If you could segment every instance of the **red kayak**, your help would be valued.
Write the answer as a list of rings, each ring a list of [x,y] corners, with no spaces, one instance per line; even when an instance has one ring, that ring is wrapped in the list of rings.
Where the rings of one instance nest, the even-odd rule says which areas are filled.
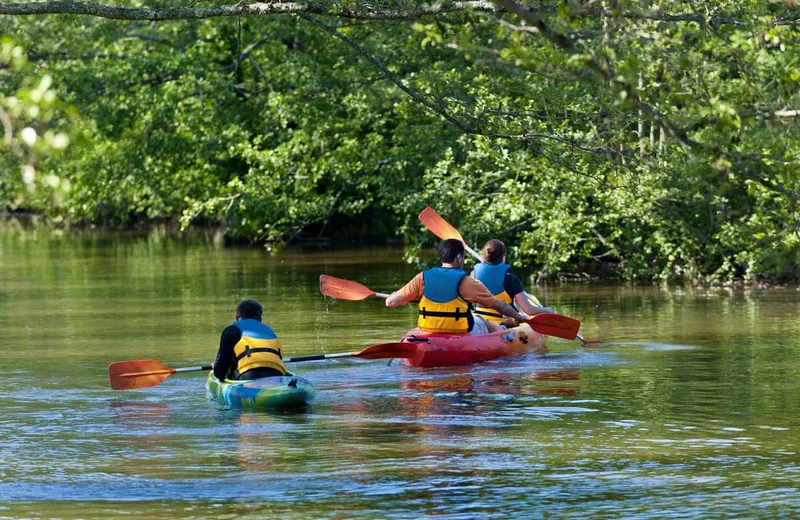
[[[526,323],[514,328],[483,335],[454,334],[446,333],[426,333],[415,329],[406,334],[400,342],[407,343],[414,343],[418,346],[416,356],[404,360],[407,365],[419,367],[435,367],[465,365],[539,350],[542,354],[547,336],[537,333]]]

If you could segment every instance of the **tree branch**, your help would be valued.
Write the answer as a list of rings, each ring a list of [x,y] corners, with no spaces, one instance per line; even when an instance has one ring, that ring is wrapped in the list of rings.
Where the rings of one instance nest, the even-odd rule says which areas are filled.
[[[616,78],[606,59],[599,59],[592,54],[582,59],[584,65],[598,76],[611,88],[620,95],[624,94],[637,109],[652,122],[658,125],[685,148],[699,151],[710,155],[727,157],[747,175],[769,189],[784,195],[794,204],[798,204],[798,195],[793,191],[788,189],[774,181],[760,175],[761,170],[768,172],[772,169],[761,159],[752,159],[696,141],[688,136],[686,130],[679,128],[664,116],[642,100],[634,86]],[[508,11],[514,13],[531,25],[537,28],[539,33],[552,44],[568,54],[583,57],[587,54],[580,50],[567,35],[555,31],[540,18],[513,0],[494,0]]]
[[[395,8],[384,8],[373,5],[347,6],[340,3],[304,2],[276,2],[272,3],[228,4],[210,7],[150,8],[131,8],[108,6],[90,2],[74,2],[62,0],[21,3],[0,3],[0,15],[24,16],[28,15],[67,14],[90,16],[119,20],[145,20],[154,21],[204,19],[217,17],[254,16],[294,13],[321,14],[334,17],[370,20],[415,19],[434,15],[475,11],[480,12],[501,12],[505,9],[490,1],[482,0],[452,1]],[[600,8],[583,8],[570,13],[573,18],[590,17],[599,19],[608,16],[634,20],[668,22],[694,22],[710,26],[728,25],[741,26],[751,26],[753,21],[730,16],[716,16],[708,17],[695,13],[666,13],[659,11],[625,11],[610,13]],[[800,26],[800,9],[789,4],[781,14],[770,21],[770,25],[783,25]],[[530,13],[555,14],[560,4],[538,4],[524,7]]]
[[[412,88],[402,81],[397,75],[392,72],[378,59],[370,54],[363,48],[350,38],[339,31],[335,28],[322,23],[306,13],[299,14],[299,16],[346,43],[376,66],[383,74],[387,78],[412,98],[434,112],[440,115],[452,124],[461,130],[468,133],[474,133],[469,126],[455,118],[443,107],[431,102],[423,94]]]

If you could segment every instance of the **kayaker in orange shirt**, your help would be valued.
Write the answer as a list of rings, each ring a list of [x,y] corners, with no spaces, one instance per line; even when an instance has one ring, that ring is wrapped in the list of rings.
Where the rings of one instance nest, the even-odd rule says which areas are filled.
[[[392,293],[386,300],[386,307],[397,307],[413,300],[419,300],[419,310],[418,327],[425,332],[485,334],[500,329],[497,325],[488,322],[482,318],[473,316],[470,307],[470,302],[495,310],[500,314],[524,321],[530,318],[527,314],[518,311],[509,304],[498,299],[479,281],[468,276],[463,270],[464,254],[465,250],[462,241],[455,239],[447,239],[440,243],[439,250],[442,266],[433,268],[418,274],[401,289]]]
[[[530,315],[554,312],[552,308],[538,306],[530,301],[519,278],[510,272],[510,266],[505,263],[506,253],[506,248],[503,242],[497,239],[491,239],[484,244],[482,251],[483,262],[477,264],[471,274],[472,277],[482,282],[495,297]],[[504,322],[504,317],[493,309],[479,305],[473,312],[490,322],[498,325]]]

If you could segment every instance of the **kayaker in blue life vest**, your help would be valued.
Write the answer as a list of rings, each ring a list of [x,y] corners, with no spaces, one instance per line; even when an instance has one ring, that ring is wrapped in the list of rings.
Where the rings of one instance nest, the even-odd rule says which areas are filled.
[[[440,243],[439,250],[442,266],[433,268],[418,274],[401,289],[392,293],[386,300],[386,306],[393,307],[403,305],[410,301],[419,300],[419,316],[417,325],[424,332],[485,334],[499,329],[499,327],[473,315],[470,308],[471,303],[480,305],[521,321],[525,321],[530,318],[527,314],[518,311],[509,304],[498,299],[479,281],[467,275],[463,270],[464,254],[465,250],[462,241],[455,239],[447,239]]]
[[[263,306],[256,300],[248,299],[240,302],[237,306],[235,322],[222,331],[219,348],[213,368],[216,379],[249,380],[266,377],[286,375],[286,369],[282,361],[282,347],[277,337],[271,328],[262,323]]]
[[[482,250],[483,261],[475,266],[471,276],[482,282],[495,297],[530,315],[554,312],[552,308],[538,306],[530,301],[519,278],[510,272],[510,266],[505,263],[506,253],[506,248],[503,242],[497,239],[492,239],[486,242]],[[493,309],[478,305],[473,312],[490,322],[498,325],[504,321],[504,317]]]

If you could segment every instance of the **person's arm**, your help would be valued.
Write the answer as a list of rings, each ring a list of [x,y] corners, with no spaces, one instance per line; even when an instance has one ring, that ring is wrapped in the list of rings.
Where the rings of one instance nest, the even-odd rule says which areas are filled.
[[[528,315],[533,315],[543,313],[551,313],[554,311],[550,308],[535,305],[532,301],[528,299],[527,295],[518,276],[512,273],[507,273],[504,282],[504,288],[517,304],[517,307]]]
[[[496,299],[494,304],[490,307],[503,315],[512,317],[520,322],[524,322],[531,318],[527,313],[519,312],[515,309],[509,304],[501,300]]]
[[[518,312],[510,305],[494,297],[490,291],[479,281],[468,276],[463,278],[459,288],[459,292],[462,298],[469,302],[478,304],[484,307],[491,308],[504,315],[512,317],[520,321],[526,321],[530,317],[526,314]]]
[[[419,300],[422,296],[424,288],[423,273],[419,273],[401,289],[390,294],[390,296],[386,299],[385,304],[388,307],[395,307],[403,305],[408,302],[414,300]]]
[[[530,315],[545,313],[552,313],[555,311],[551,308],[547,307],[542,307],[534,305],[527,297],[525,292],[520,292],[522,293],[517,294],[514,298],[519,308],[526,313]]]
[[[388,307],[395,307],[400,306],[405,304],[406,302],[401,291],[396,291],[391,293],[389,297],[385,300],[385,305]]]
[[[240,341],[242,334],[240,329],[236,326],[230,325],[223,330],[220,339],[220,346],[215,360],[213,364],[213,369],[215,377],[220,380],[224,380],[227,376],[231,367],[233,359],[234,346]]]

